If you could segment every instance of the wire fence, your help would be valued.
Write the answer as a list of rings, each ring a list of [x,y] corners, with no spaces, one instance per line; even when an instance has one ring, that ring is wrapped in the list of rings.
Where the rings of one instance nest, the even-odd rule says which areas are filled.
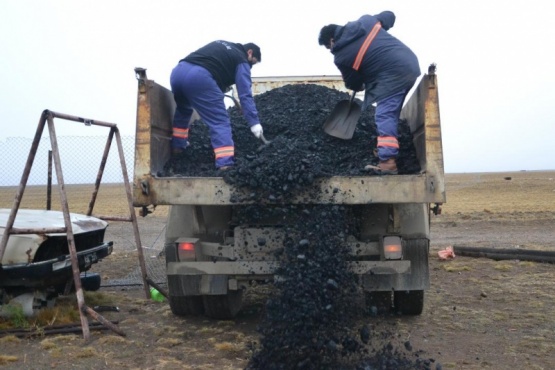
[[[71,213],[87,213],[107,142],[108,135],[104,136],[57,136],[56,140],[59,153],[64,185],[64,192]],[[52,148],[49,135],[41,138],[37,151],[33,160],[19,208],[61,210],[60,190],[58,186],[57,175],[51,157]],[[111,143],[100,186],[93,209],[93,215],[129,217],[130,211],[117,144],[115,138]],[[32,146],[33,139],[17,137],[0,141],[0,208],[12,208]],[[165,225],[165,210],[158,207],[155,215],[138,218],[139,232],[149,278],[160,284],[165,283],[164,239]],[[114,253],[137,254],[137,249],[132,222],[111,221],[104,240],[114,241]],[[121,136],[125,164],[130,184],[133,180],[135,136]],[[102,282],[104,286],[143,284],[139,267],[125,277]],[[48,187],[50,177],[51,187]]]
[[[107,140],[107,136],[66,136],[56,137],[57,141],[65,184],[94,184]],[[18,186],[33,142],[32,138],[15,137],[0,141],[0,158],[2,158],[0,165],[2,175],[0,179],[0,186]],[[46,136],[41,138],[32,166],[27,185],[46,185],[48,178],[49,151],[51,150],[50,137]],[[107,162],[103,175],[103,183],[123,183],[123,179],[116,141],[114,138],[111,144]],[[127,169],[130,177],[132,179],[133,169],[135,136],[121,136],[122,145]],[[53,175],[53,183],[57,184],[57,179]]]

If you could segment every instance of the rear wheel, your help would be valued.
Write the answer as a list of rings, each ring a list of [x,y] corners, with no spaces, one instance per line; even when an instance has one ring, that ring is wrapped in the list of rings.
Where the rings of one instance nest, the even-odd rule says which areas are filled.
[[[203,315],[204,309],[201,295],[184,295],[185,293],[184,287],[198,285],[198,277],[180,276],[167,276],[168,285],[169,303],[172,313],[179,316]],[[177,252],[173,243],[165,245],[165,252],[166,264],[172,262],[177,262]]]
[[[204,311],[202,296],[173,296],[169,295],[169,303],[172,313],[179,316],[198,315],[202,315]]]
[[[413,291],[398,291],[394,292],[394,303],[395,311],[401,314],[406,315],[419,315],[423,312],[424,302],[424,290],[415,290]]]
[[[227,294],[219,295],[204,295],[202,298],[204,305],[205,315],[212,318],[219,319],[230,319],[236,316],[242,307],[243,291],[241,290],[230,290]]]
[[[380,314],[390,313],[392,305],[392,293],[389,291],[378,291],[376,292],[365,292],[365,301],[366,305],[367,313],[373,316]]]

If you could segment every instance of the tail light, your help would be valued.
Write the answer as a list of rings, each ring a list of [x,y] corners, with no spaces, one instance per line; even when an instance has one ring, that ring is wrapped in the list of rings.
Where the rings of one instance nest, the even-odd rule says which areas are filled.
[[[385,236],[383,239],[383,246],[384,258],[387,260],[397,260],[402,259],[402,244],[400,236]]]
[[[177,243],[178,257],[179,261],[190,260],[195,260],[196,252],[196,248],[195,243],[187,241],[178,242]]]

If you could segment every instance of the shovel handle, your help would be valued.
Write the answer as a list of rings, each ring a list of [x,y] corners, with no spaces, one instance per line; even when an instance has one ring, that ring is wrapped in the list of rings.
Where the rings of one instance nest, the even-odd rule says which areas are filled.
[[[224,97],[230,98],[233,102],[241,114],[242,114],[242,108],[239,102],[234,96],[226,94],[224,94]]]
[[[350,100],[351,104],[354,100],[355,96],[357,92],[354,90],[353,90]]]
[[[271,142],[265,138],[263,134],[260,136],[260,138],[266,146],[267,145]]]

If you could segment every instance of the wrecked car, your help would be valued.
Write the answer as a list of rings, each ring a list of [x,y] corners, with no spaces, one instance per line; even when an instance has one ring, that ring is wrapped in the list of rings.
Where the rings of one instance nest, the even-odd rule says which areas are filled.
[[[24,313],[29,316],[35,313],[37,309],[53,306],[55,298],[60,294],[71,291],[73,280],[72,264],[66,233],[37,233],[13,234],[8,239],[0,265],[0,315],[2,311],[2,305],[14,302],[21,304]],[[83,287],[87,290],[97,290],[100,286],[100,277],[96,274],[87,275],[87,271],[95,264],[111,254],[113,250],[113,243],[103,241],[108,223],[101,219],[80,214],[70,213],[76,253]],[[13,226],[14,229],[49,230],[65,227],[64,215],[62,211],[22,209],[18,209]],[[7,209],[0,209],[0,237],[3,235],[11,210]]]

